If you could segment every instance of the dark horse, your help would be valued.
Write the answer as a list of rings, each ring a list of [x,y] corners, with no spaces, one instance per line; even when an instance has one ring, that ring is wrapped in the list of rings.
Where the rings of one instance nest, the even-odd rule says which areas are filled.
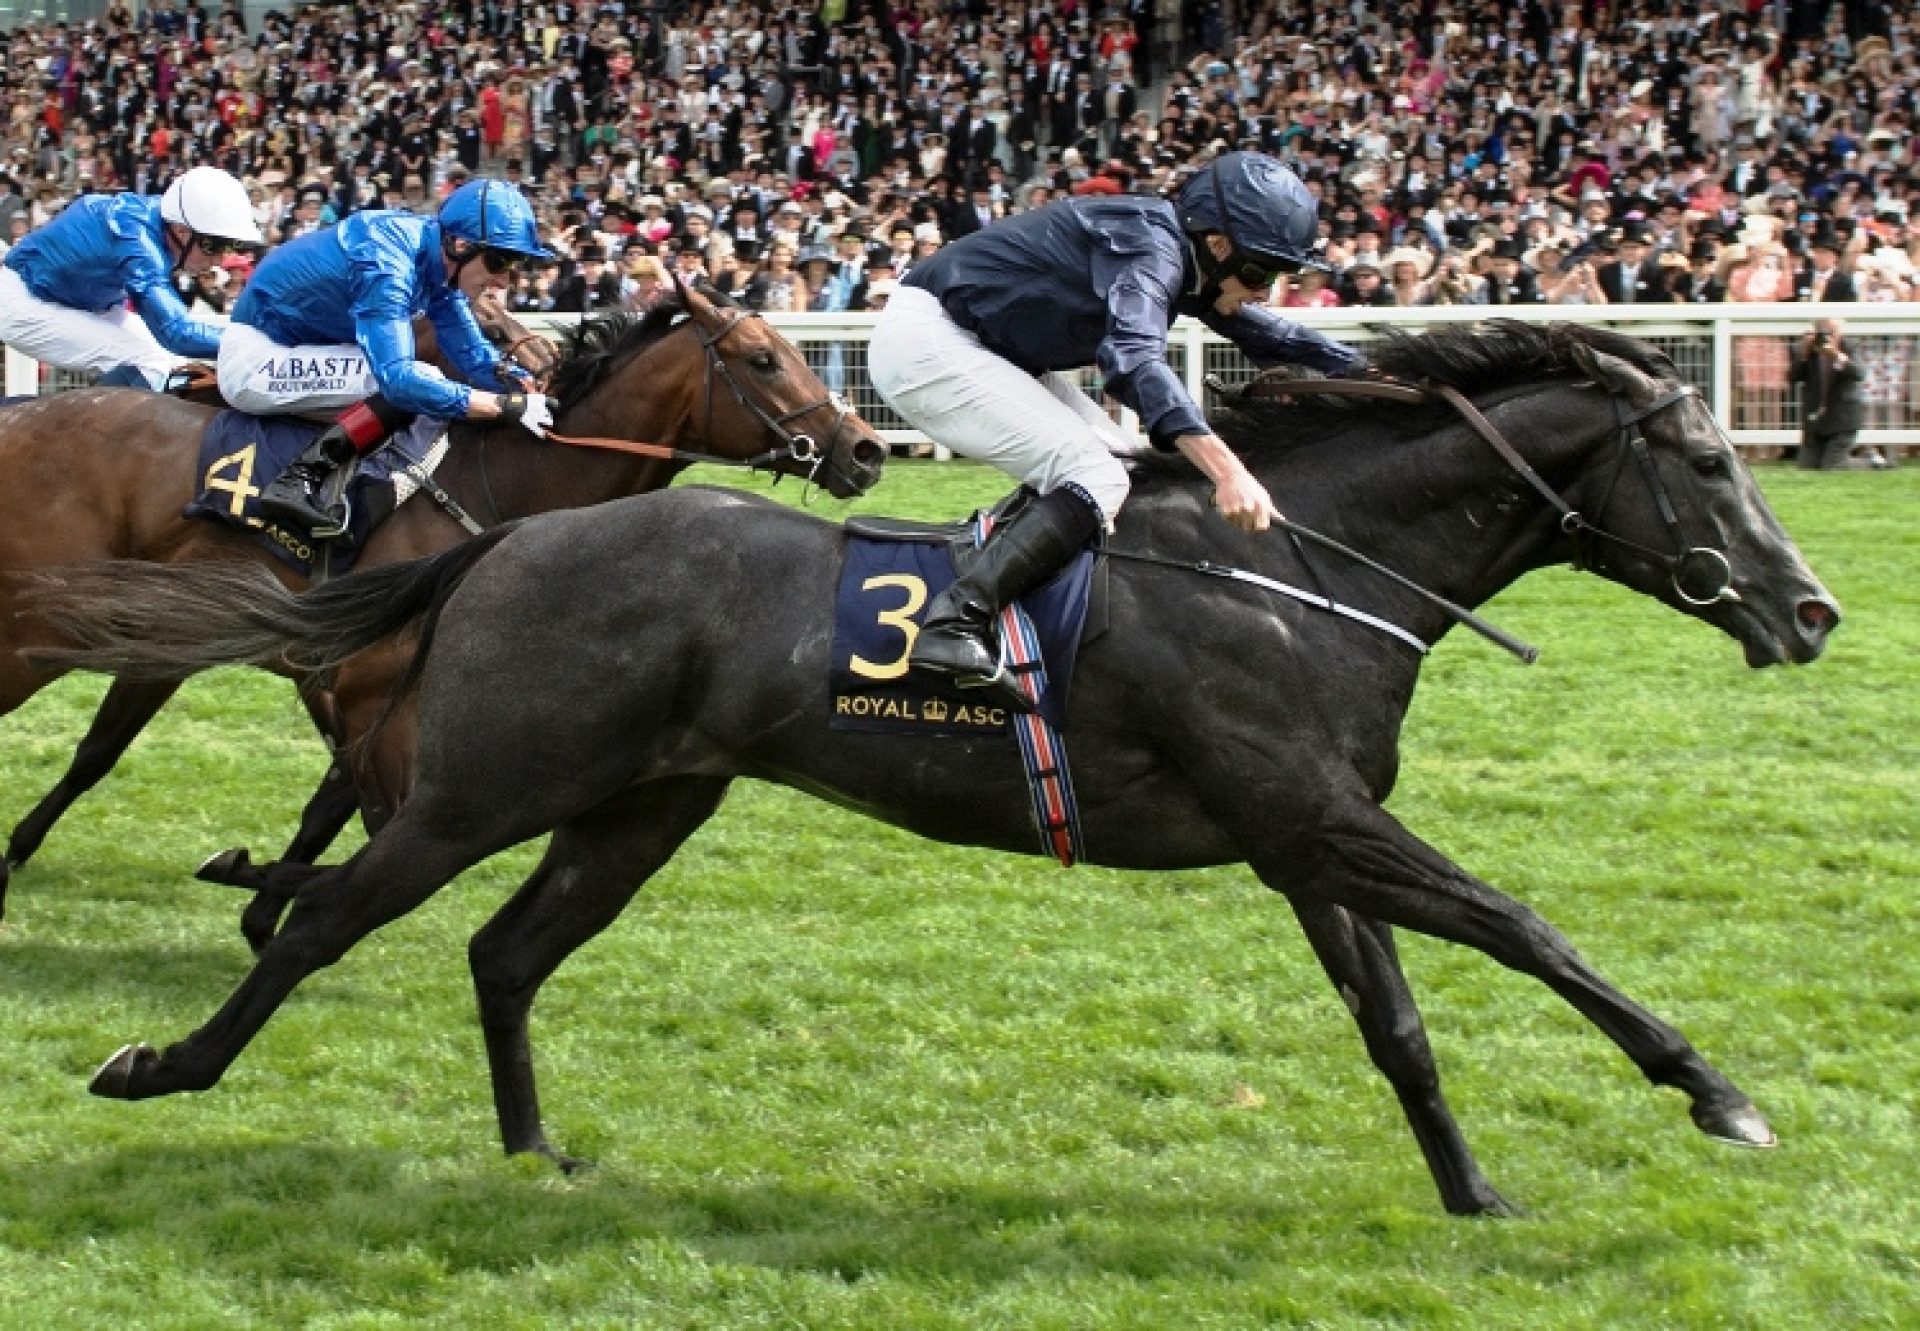
[[[827,660],[843,534],[837,527],[741,494],[688,488],[539,519],[420,565],[373,570],[299,599],[229,573],[147,574],[129,589],[112,568],[79,574],[34,607],[88,644],[61,662],[112,670],[298,655],[322,664],[399,628],[419,624],[417,785],[393,819],[346,865],[306,870],[285,927],[212,1020],[163,1052],[128,1045],[95,1074],[94,1092],[128,1100],[212,1087],[299,982],[487,856],[552,830],[539,869],[472,941],[470,954],[505,1149],[568,1161],[547,1141],[537,1105],[527,1017],[538,989],[564,958],[608,925],[743,776],[781,782],[939,840],[1033,853],[1029,797],[1001,738],[904,739],[829,729]],[[1685,1091],[1702,1131],[1740,1144],[1770,1145],[1773,1133],[1751,1101],[1672,1028],[1616,991],[1543,918],[1444,859],[1383,810],[1422,655],[1396,636],[1254,588],[1165,566],[1205,560],[1324,590],[1432,643],[1452,621],[1403,588],[1316,554],[1310,571],[1283,536],[1239,534],[1208,516],[1205,483],[1186,472],[1143,477],[1113,540],[1108,632],[1081,653],[1068,720],[1089,860],[1119,868],[1176,869],[1243,861],[1288,901],[1402,1104],[1450,1212],[1502,1212],[1507,1206],[1480,1170],[1447,1106],[1391,931],[1403,927],[1469,945],[1549,985],[1620,1046],[1652,1082]],[[1461,386],[1523,455],[1541,489],[1447,411],[1241,403],[1220,423],[1288,513],[1471,607],[1533,568],[1572,560],[1728,632],[1755,666],[1815,659],[1839,616],[1705,408],[1644,345],[1598,331],[1505,327],[1401,341],[1377,358],[1391,373]],[[1564,520],[1544,492],[1577,508],[1590,526]]]
[[[470,515],[486,526],[556,508],[580,506],[663,487],[693,459],[757,460],[771,470],[814,476],[837,496],[857,494],[874,483],[886,445],[831,395],[795,348],[761,319],[683,290],[681,307],[663,307],[642,320],[621,315],[588,322],[571,334],[549,390],[562,405],[558,430],[681,450],[679,458],[542,442],[516,428],[458,423],[438,481]],[[0,414],[0,575],[113,557],[173,565],[239,561],[268,565],[289,585],[298,579],[243,534],[180,515],[194,484],[194,452],[211,408],[124,390],[85,390],[25,404]],[[178,687],[177,680],[116,680],[71,770],[14,833],[6,859],[24,863],[62,811],[101,776]],[[321,853],[358,804],[373,827],[406,789],[409,749],[403,729],[365,750],[352,770],[338,758],[310,804],[287,857],[304,862]],[[347,666],[308,703],[342,755],[384,704],[393,657],[389,652]],[[366,566],[416,559],[468,538],[448,512],[422,494],[377,529],[360,558]],[[55,676],[0,650],[0,716],[12,711]],[[14,579],[0,577],[0,647],[11,649],[45,642],[11,612]],[[248,935],[258,946],[279,915],[279,905],[263,903],[248,919]],[[0,912],[4,907],[7,867],[0,864]]]

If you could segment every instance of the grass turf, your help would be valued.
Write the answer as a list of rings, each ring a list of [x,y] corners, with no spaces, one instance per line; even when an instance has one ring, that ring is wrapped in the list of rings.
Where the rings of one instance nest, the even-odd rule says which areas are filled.
[[[1397,814],[1461,863],[1541,909],[1626,991],[1676,1023],[1771,1115],[1783,1146],[1758,1154],[1713,1145],[1690,1128],[1680,1096],[1647,1088],[1611,1046],[1544,989],[1458,947],[1402,939],[1453,1104],[1491,1177],[1528,1216],[1476,1224],[1445,1218],[1403,1120],[1285,910],[1239,869],[1148,877],[945,849],[775,788],[745,783],[615,926],[546,988],[534,1024],[550,1129],[599,1168],[572,1181],[498,1153],[462,943],[532,866],[530,848],[488,863],[303,987],[214,1092],[128,1106],[86,1096],[88,1072],[123,1039],[173,1040],[210,1015],[247,965],[233,925],[240,898],[189,881],[196,859],[231,842],[277,848],[324,760],[282,682],[238,671],[197,680],[15,882],[1,939],[0,1326],[1321,1327],[1907,1327],[1920,1303],[1920,1168],[1916,1164],[1915,656],[1920,644],[1920,468],[1887,475],[1764,473],[1765,489],[1849,614],[1825,660],[1808,670],[1747,672],[1732,642],[1615,587],[1561,571],[1532,576],[1488,612],[1547,651],[1530,671],[1459,633],[1430,662],[1407,731]],[[9,821],[54,780],[101,692],[99,681],[67,680],[9,719],[0,756]],[[955,513],[998,492],[997,477],[966,465],[897,465],[869,511]]]

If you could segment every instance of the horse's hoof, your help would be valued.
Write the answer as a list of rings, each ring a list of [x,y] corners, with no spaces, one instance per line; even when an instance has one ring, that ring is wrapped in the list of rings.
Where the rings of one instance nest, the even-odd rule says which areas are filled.
[[[1473,1218],[1506,1219],[1523,1217],[1526,1213],[1521,1207],[1509,1201],[1489,1186],[1482,1186],[1461,1204],[1447,1207],[1452,1214]]]
[[[236,886],[238,876],[251,866],[249,851],[243,847],[234,847],[212,855],[199,866],[194,875],[199,880],[222,885]]]
[[[1777,1145],[1777,1138],[1767,1121],[1751,1102],[1741,1102],[1736,1104],[1719,1106],[1695,1105],[1692,1116],[1697,1126],[1708,1136],[1727,1143],[1752,1148],[1770,1148]]]
[[[115,1052],[94,1074],[89,1084],[90,1093],[105,1098],[128,1100],[136,1098],[133,1084],[137,1073],[157,1062],[158,1056],[155,1050],[143,1043],[126,1044]]]

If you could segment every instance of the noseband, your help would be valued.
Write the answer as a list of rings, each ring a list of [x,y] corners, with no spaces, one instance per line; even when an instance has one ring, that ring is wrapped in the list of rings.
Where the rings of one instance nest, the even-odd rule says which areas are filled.
[[[757,399],[747,393],[719,352],[720,344],[746,321],[763,318],[758,312],[734,312],[717,329],[701,336],[706,363],[703,437],[710,441],[715,400],[714,383],[716,377],[724,382],[739,403],[759,420],[780,442],[780,446],[744,463],[754,469],[790,461],[804,468],[807,485],[819,485],[818,474],[827,463],[851,412],[842,397],[830,391],[822,398],[775,418]],[[835,411],[834,419],[824,449],[811,435],[788,428],[788,424],[829,406]]]
[[[1611,396],[1617,427],[1627,453],[1632,453],[1655,501],[1657,511],[1678,548],[1678,554],[1661,551],[1595,526],[1553,489],[1461,392],[1443,384],[1432,389],[1451,403],[1467,423],[1560,515],[1560,528],[1574,544],[1574,567],[1600,571],[1600,541],[1635,551],[1667,570],[1677,597],[1696,608],[1741,599],[1734,588],[1730,559],[1719,549],[1689,543],[1651,453],[1641,425],[1646,420],[1690,398],[1698,398],[1698,390],[1689,385],[1676,386],[1639,410],[1629,411],[1622,397]],[[1711,592],[1700,596],[1688,588],[1685,574],[1691,567],[1708,568],[1715,583]],[[1618,466],[1596,511],[1604,513],[1619,477]]]

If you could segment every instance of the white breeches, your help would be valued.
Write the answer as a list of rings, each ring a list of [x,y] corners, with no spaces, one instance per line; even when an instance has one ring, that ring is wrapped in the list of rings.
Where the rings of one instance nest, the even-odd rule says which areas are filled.
[[[162,386],[170,373],[189,359],[175,355],[160,345],[138,314],[123,306],[101,312],[79,310],[45,301],[34,295],[15,271],[0,264],[0,342],[52,367],[65,370],[103,372],[122,365],[136,365],[156,389]]]
[[[228,403],[239,410],[261,415],[334,412],[356,404],[375,393],[379,386],[361,349],[355,344],[282,346],[251,325],[233,323],[223,335],[217,369],[220,389]]]
[[[1045,494],[1065,484],[1075,484],[1096,502],[1110,526],[1129,492],[1128,475],[1116,454],[1136,451],[1139,445],[1064,375],[1051,371],[1036,378],[984,346],[976,336],[954,323],[933,295],[917,288],[899,287],[877,321],[868,353],[869,376],[881,398],[910,424],[957,454],[989,463]]]

